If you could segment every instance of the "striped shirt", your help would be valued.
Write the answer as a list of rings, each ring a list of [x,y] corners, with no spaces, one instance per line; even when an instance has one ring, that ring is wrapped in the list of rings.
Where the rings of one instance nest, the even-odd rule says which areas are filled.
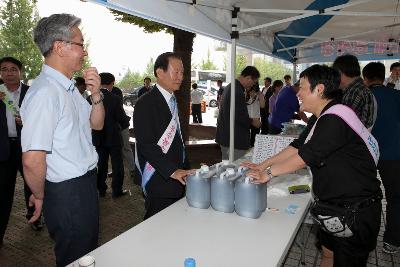
[[[374,123],[374,110],[375,108],[374,97],[370,89],[364,85],[363,81],[359,76],[347,87],[344,90],[342,101],[342,103],[352,108],[359,118],[362,121],[366,128],[372,127]]]

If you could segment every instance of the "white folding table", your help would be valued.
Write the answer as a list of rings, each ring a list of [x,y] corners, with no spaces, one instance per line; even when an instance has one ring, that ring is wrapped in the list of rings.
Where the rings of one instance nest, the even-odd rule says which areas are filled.
[[[163,266],[174,267],[184,266],[184,259],[190,257],[195,259],[198,267],[222,267],[227,266],[232,267],[255,266],[277,266],[282,263],[308,210],[311,199],[310,193],[295,195],[269,196],[267,205],[269,209],[263,213],[259,219],[250,219],[239,216],[235,213],[225,213],[214,211],[211,207],[207,209],[198,209],[189,207],[185,199],[179,201],[88,254],[95,258],[96,267],[123,266],[158,267]],[[299,206],[293,215],[284,210],[290,205]],[[287,181],[296,178],[291,174],[282,178]],[[76,262],[70,266],[79,266]]]

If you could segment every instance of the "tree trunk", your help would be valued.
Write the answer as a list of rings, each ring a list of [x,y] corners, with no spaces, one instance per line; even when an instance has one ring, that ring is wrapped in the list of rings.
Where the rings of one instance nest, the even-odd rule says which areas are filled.
[[[195,35],[194,33],[189,32],[174,28],[173,30],[174,36],[174,44],[173,51],[179,54],[182,58],[184,69],[184,78],[179,91],[175,93],[177,99],[179,114],[180,121],[184,136],[183,137],[186,142],[189,138],[188,132],[189,133],[190,103],[191,77],[191,57],[193,49],[193,43]]]

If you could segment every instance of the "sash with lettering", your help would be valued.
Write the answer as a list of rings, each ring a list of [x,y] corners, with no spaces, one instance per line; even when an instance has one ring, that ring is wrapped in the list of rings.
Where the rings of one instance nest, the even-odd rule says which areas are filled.
[[[380,155],[378,143],[376,139],[372,135],[359,119],[355,113],[350,107],[340,104],[336,104],[328,109],[318,118],[305,141],[306,144],[310,140],[313,134],[316,125],[319,119],[324,115],[329,114],[333,114],[338,116],[344,120],[363,140],[367,147],[370,153],[373,158],[376,165],[378,164],[379,157]]]
[[[6,95],[5,96],[3,99],[3,101],[7,108],[12,112],[14,116],[19,116],[19,107],[14,102],[13,98],[11,94],[3,84],[1,84],[0,87],[0,92],[2,92]]]
[[[173,112],[171,120],[169,124],[161,137],[157,143],[157,144],[165,155],[168,152],[173,141],[177,130],[179,130],[178,114],[178,110],[175,105],[172,112]],[[155,171],[154,167],[150,165],[147,161],[142,172],[138,159],[137,152],[137,148],[135,144],[135,163],[142,177],[141,186],[144,193],[146,196],[146,192],[145,188],[147,184],[150,180]],[[181,139],[182,139],[181,133],[179,132]]]

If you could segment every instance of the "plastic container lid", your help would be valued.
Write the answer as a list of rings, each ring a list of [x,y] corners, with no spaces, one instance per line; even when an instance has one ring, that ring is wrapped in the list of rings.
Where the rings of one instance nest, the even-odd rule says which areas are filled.
[[[203,172],[208,172],[209,170],[209,166],[207,165],[202,165],[200,169],[202,173]]]
[[[186,258],[184,262],[184,267],[196,267],[196,263],[195,259],[191,258]]]

